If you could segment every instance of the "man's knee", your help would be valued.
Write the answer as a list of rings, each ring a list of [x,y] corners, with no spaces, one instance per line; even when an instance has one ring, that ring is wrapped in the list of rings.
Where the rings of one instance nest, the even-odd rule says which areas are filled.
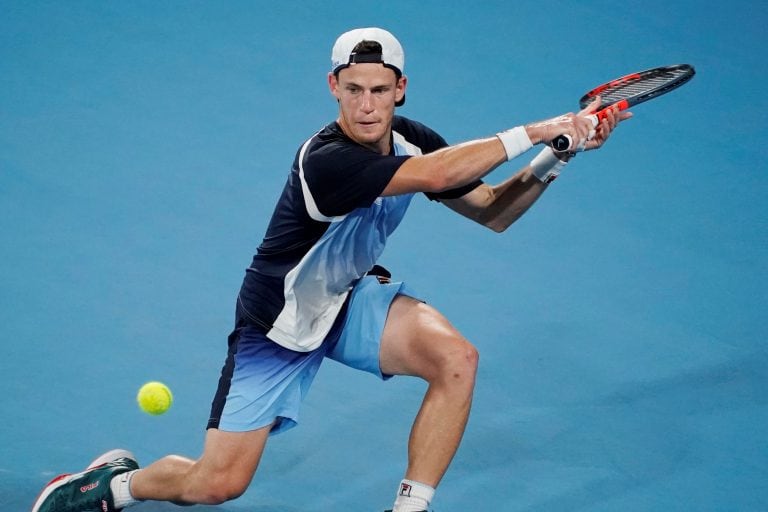
[[[466,376],[474,379],[477,371],[479,360],[479,353],[475,346],[465,340],[458,349],[455,356],[457,360],[456,362],[457,366],[466,372]],[[460,375],[454,375],[454,377],[460,377]]]
[[[256,430],[244,432],[227,432],[216,429],[209,429],[206,434],[206,442],[203,456],[194,463],[187,473],[184,501],[189,503],[212,504],[220,504],[241,496],[247,489],[257,469],[271,426],[267,426]]]
[[[380,360],[383,373],[417,376],[433,384],[463,382],[473,384],[479,358],[477,350],[448,321],[444,316],[431,306],[401,295],[392,303],[383,334]]]
[[[473,388],[479,361],[479,354],[477,349],[469,342],[462,338],[458,337],[450,340],[446,340],[437,367],[438,371],[437,378],[447,384]]]
[[[251,480],[250,476],[234,474],[230,471],[210,475],[204,480],[198,481],[199,488],[194,492],[200,497],[196,501],[201,504],[216,505],[238,498],[247,490]]]

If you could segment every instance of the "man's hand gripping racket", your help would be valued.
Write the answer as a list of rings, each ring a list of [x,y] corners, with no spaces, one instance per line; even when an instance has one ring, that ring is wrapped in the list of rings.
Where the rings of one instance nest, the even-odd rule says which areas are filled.
[[[592,122],[592,128],[585,138],[574,139],[570,134],[562,134],[552,139],[550,145],[556,152],[572,152],[599,147],[616,123],[631,116],[625,111],[631,107],[667,93],[688,82],[695,74],[694,68],[686,63],[677,65],[655,68],[621,77],[599,86],[585,94],[580,100],[581,112],[577,115]]]

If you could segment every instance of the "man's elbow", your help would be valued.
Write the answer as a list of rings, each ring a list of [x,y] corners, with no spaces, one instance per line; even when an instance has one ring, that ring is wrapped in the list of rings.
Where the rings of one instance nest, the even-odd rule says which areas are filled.
[[[479,223],[497,233],[501,233],[508,229],[509,227],[521,217],[524,211],[517,212],[513,215],[492,214],[488,212],[484,215],[482,214],[475,220]]]
[[[485,222],[481,222],[481,224],[488,228],[496,233],[503,233],[513,222],[501,222],[495,219]]]

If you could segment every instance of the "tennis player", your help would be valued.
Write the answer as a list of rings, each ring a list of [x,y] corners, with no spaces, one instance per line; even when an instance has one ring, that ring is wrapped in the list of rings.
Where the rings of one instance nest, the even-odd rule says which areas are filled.
[[[596,128],[587,116],[593,109],[512,128],[495,135],[452,146],[424,124],[395,115],[395,108],[405,102],[404,50],[392,34],[376,27],[342,33],[333,47],[328,86],[339,107],[338,118],[301,144],[262,243],[247,270],[237,299],[235,328],[228,340],[228,353],[214,398],[202,456],[196,460],[170,455],[140,470],[132,453],[117,449],[98,458],[84,472],[55,478],[41,493],[33,512],[110,512],[148,499],[188,504],[218,504],[239,497],[250,484],[269,436],[288,430],[298,423],[300,406],[324,357],[387,380],[394,375],[418,376],[429,384],[410,434],[407,467],[395,493],[394,512],[426,511],[459,445],[469,416],[478,361],[477,350],[435,309],[422,301],[420,295],[402,282],[392,282],[390,273],[376,264],[390,234],[397,228],[415,194],[420,193],[499,233],[526,212],[573,157],[573,152],[555,153],[547,144],[561,133],[570,136],[578,151],[601,147],[617,124],[630,113],[610,113]],[[539,144],[545,145],[529,164],[495,187],[481,179],[498,166]]]

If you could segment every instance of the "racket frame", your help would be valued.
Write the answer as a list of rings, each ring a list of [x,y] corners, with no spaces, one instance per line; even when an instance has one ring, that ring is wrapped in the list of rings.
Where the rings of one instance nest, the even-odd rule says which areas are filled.
[[[597,97],[612,89],[619,89],[641,81],[650,79],[656,76],[662,76],[666,73],[675,73],[677,76],[656,86],[611,103],[601,105],[600,109],[594,113],[599,121],[606,119],[608,109],[614,109],[618,111],[622,111],[667,93],[683,85],[692,79],[695,74],[695,69],[690,64],[675,64],[677,65],[663,66],[629,74],[602,84],[583,95],[579,102],[581,109],[585,108]],[[552,148],[557,151],[566,151],[571,148],[572,142],[571,137],[564,134],[553,139],[551,143]]]

